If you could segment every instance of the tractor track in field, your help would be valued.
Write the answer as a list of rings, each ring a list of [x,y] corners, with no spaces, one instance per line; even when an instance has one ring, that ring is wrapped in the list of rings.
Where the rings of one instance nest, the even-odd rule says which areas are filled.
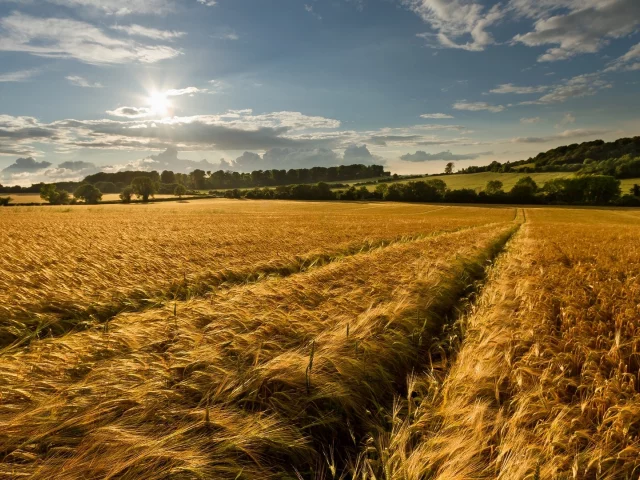
[[[224,269],[199,275],[191,280],[185,276],[182,281],[173,283],[152,293],[147,292],[143,294],[117,298],[110,304],[84,307],[69,303],[67,310],[64,306],[52,311],[45,311],[36,318],[18,318],[5,320],[18,326],[14,329],[22,332],[10,337],[0,337],[0,354],[29,344],[34,340],[46,337],[57,337],[73,332],[84,330],[109,321],[121,313],[133,313],[161,307],[171,302],[182,301],[205,296],[221,290],[258,282],[271,278],[283,278],[312,269],[324,266],[339,260],[394,245],[485,227],[492,224],[486,224],[460,228],[452,230],[442,230],[425,234],[406,235],[389,239],[369,241],[353,244],[333,252],[313,253],[292,256],[284,260],[266,262],[246,268],[234,269]],[[28,327],[20,329],[21,322]],[[515,222],[518,218],[517,210]]]

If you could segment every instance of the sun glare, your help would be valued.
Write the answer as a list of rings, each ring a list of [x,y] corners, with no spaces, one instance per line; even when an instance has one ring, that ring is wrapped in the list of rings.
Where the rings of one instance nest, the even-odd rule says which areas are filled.
[[[165,94],[160,92],[155,92],[150,95],[149,100],[149,105],[153,113],[160,116],[169,116],[171,108],[171,103]]]

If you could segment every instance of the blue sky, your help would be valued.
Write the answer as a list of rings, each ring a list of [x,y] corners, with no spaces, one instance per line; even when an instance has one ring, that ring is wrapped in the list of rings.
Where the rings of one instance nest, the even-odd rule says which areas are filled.
[[[501,3],[473,0],[0,0],[0,184],[29,184],[34,181],[75,179],[99,170],[148,169],[192,170],[289,168],[346,163],[384,163],[396,173],[439,172],[450,159],[458,166],[522,159],[556,146],[601,138],[607,140],[639,134],[640,80],[640,3],[636,0],[506,0]]]

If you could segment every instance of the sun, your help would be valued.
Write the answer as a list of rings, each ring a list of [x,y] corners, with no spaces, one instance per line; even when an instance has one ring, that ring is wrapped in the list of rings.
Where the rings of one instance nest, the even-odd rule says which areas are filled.
[[[150,95],[148,100],[149,106],[152,112],[157,115],[162,116],[169,116],[171,109],[171,103],[167,98],[166,94],[159,92],[155,92]]]

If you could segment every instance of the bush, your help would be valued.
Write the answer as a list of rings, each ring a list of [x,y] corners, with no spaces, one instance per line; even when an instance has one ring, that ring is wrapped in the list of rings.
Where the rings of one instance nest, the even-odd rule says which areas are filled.
[[[142,198],[142,202],[148,202],[150,196],[154,196],[157,191],[157,183],[148,177],[135,177],[132,182],[131,185],[133,192],[138,198]]]
[[[0,206],[8,206],[12,199],[11,197],[0,197]]]
[[[610,176],[592,175],[573,178],[566,178],[556,179],[546,182],[542,190],[546,201],[554,203],[587,204],[606,204],[616,200],[620,195],[620,181]]]
[[[70,196],[68,192],[64,190],[58,191],[56,185],[52,184],[46,184],[42,186],[40,192],[40,197],[44,200],[48,202],[53,205],[61,205],[70,203]]]
[[[103,193],[109,194],[118,193],[122,190],[115,183],[106,181],[95,182],[94,186]]]
[[[100,190],[93,185],[89,184],[84,184],[78,187],[74,193],[74,197],[83,201],[88,204],[97,204],[102,198],[102,194]]]
[[[636,196],[628,194],[625,194],[616,201],[616,204],[620,206],[635,207],[640,207],[640,198]]]
[[[445,202],[458,203],[476,203],[478,200],[478,195],[475,190],[471,189],[458,189],[456,190],[449,190],[445,193],[444,200]]]
[[[492,180],[487,182],[486,186],[484,191],[485,191],[487,195],[496,195],[502,193],[503,193],[503,183],[499,180]]]
[[[187,191],[186,186],[178,184],[180,185],[176,185],[176,186],[173,193],[174,195],[179,197],[180,198],[187,193]]]
[[[134,192],[133,193],[133,188],[130,186],[126,186],[120,194],[119,196],[123,203],[130,203]]]

